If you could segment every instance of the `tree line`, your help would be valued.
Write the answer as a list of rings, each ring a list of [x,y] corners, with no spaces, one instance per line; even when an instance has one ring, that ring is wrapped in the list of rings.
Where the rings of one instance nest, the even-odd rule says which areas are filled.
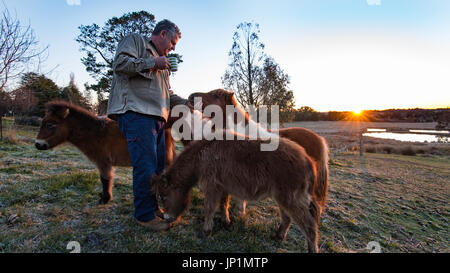
[[[339,111],[319,112],[307,106],[303,106],[291,112],[294,121],[357,121],[380,122],[439,122],[447,124],[450,122],[450,108],[434,109],[423,109],[419,108],[411,109],[399,109],[377,110],[368,110],[362,111],[359,115],[351,111]]]
[[[74,74],[71,74],[68,85],[60,88],[55,82],[44,75],[33,72],[29,72],[22,75],[22,76],[19,86],[12,91],[3,93],[2,105],[5,109],[4,113],[16,116],[35,116],[42,117],[45,113],[45,104],[52,100],[64,100],[72,102],[87,109],[91,109],[92,107],[89,94],[83,94],[76,85],[74,79]]]

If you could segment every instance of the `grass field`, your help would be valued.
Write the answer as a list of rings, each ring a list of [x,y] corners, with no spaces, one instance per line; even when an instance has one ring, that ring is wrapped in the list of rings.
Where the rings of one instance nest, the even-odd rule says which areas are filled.
[[[269,199],[252,204],[246,217],[233,216],[233,225],[229,231],[216,224],[212,237],[200,240],[197,236],[201,229],[203,220],[202,206],[204,195],[195,187],[193,191],[192,206],[179,223],[168,231],[157,233],[150,232],[136,224],[133,218],[131,168],[117,168],[113,201],[107,205],[98,205],[98,197],[101,187],[97,170],[77,149],[69,145],[63,145],[50,151],[37,151],[32,142],[37,129],[29,128],[16,128],[10,123],[6,123],[9,134],[15,136],[17,141],[0,141],[0,252],[70,252],[66,248],[69,241],[79,241],[82,252],[276,252],[307,252],[306,243],[297,225],[293,224],[285,242],[272,241],[271,235],[279,222],[277,206]],[[362,157],[354,150],[339,150],[340,141],[333,142],[334,135],[325,129],[316,128],[331,142],[330,179],[328,206],[322,218],[319,233],[320,237],[319,244],[321,252],[367,252],[366,245],[373,240],[379,243],[383,252],[449,252],[450,235],[448,226],[450,191],[450,156],[446,154],[421,154],[414,156],[377,153],[367,153]]]

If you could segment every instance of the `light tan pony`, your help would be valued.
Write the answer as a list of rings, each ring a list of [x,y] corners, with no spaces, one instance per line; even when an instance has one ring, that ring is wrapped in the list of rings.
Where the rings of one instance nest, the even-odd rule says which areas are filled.
[[[313,160],[318,178],[314,188],[313,193],[321,207],[320,212],[322,212],[326,205],[326,200],[328,189],[328,146],[326,140],[312,131],[305,128],[297,127],[293,127],[289,128],[283,128],[276,131],[266,130],[272,133],[278,133],[280,137],[289,139],[300,145]],[[226,113],[226,106],[231,105],[235,107],[240,118],[238,118],[233,112],[232,114],[237,126],[248,127],[249,123],[254,123],[249,116],[238,104],[234,97],[234,93],[223,89],[218,89],[205,93],[194,93],[190,95],[188,99],[193,106],[195,102],[195,98],[201,98],[201,106],[203,110],[210,105],[217,105],[222,109],[223,113]],[[223,125],[226,126],[226,120],[230,118],[225,114],[224,116]],[[244,202],[243,207],[245,214],[245,204]]]

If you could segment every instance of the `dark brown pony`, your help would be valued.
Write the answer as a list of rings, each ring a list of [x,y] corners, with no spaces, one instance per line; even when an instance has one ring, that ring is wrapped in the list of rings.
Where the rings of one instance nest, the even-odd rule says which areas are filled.
[[[113,197],[112,191],[114,172],[113,166],[131,166],[126,138],[122,135],[117,122],[105,117],[98,117],[92,113],[80,107],[65,101],[54,101],[47,104],[45,117],[43,118],[40,130],[36,138],[35,145],[37,149],[42,150],[50,149],[65,142],[69,142],[75,146],[92,162],[97,166],[103,187],[103,191],[100,195],[100,204],[107,204]],[[170,129],[165,129],[166,153],[166,166],[172,162],[176,155],[173,141]]]
[[[203,228],[203,235],[207,236],[211,234],[213,227],[213,215],[221,203],[224,195],[229,194],[245,200],[260,200],[270,196],[279,206],[281,217],[281,223],[276,233],[276,238],[284,240],[291,224],[291,219],[298,224],[306,238],[309,252],[318,252],[318,225],[320,218],[320,206],[316,200],[313,193],[316,177],[314,163],[302,148],[294,142],[287,139],[280,139],[278,148],[274,151],[261,151],[261,144],[269,142],[262,140],[233,140],[193,141],[175,160],[160,177],[154,176],[151,182],[153,191],[161,196],[167,219],[174,222],[186,209],[190,200],[190,191],[198,182],[204,195],[204,208],[205,220]]]
[[[314,194],[321,207],[321,211],[325,208],[328,189],[328,146],[326,140],[307,128],[295,127],[278,129],[279,136],[282,137],[287,138],[295,142],[305,149],[306,153],[313,159],[318,176],[317,183],[314,188]],[[218,89],[205,93],[194,93],[189,96],[188,100],[193,106],[195,97],[200,97],[202,100],[202,109],[209,105],[219,105],[224,113],[226,112],[226,105],[232,105],[240,111],[236,111],[242,115],[246,126],[249,122],[249,116],[238,104],[234,97],[234,93],[223,89]],[[226,122],[224,115],[223,125],[225,126]],[[234,118],[237,121],[236,115]]]

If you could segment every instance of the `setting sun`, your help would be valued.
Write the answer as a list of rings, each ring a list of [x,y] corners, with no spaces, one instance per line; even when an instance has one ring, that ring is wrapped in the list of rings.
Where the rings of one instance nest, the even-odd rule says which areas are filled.
[[[356,109],[358,110],[353,110],[352,113],[357,116],[361,115],[362,114],[364,110],[362,110]]]

